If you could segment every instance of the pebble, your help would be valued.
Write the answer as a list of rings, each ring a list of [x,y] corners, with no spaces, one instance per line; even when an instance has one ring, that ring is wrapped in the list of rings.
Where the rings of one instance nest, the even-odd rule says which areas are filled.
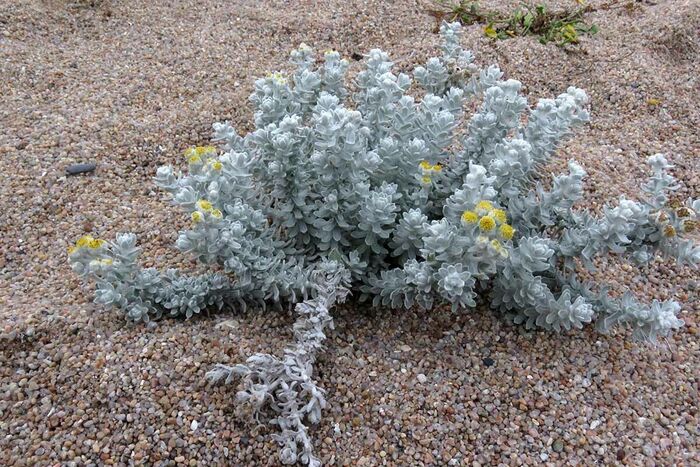
[[[67,167],[66,171],[68,175],[74,175],[91,172],[96,169],[96,163],[81,163],[79,164],[74,164]]]
[[[558,439],[554,441],[552,445],[552,450],[557,453],[563,451],[564,447],[564,446],[563,442],[559,439]]]

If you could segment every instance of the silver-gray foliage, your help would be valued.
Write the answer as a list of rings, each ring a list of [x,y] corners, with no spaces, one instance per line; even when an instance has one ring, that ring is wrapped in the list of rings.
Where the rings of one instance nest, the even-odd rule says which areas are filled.
[[[223,150],[211,146],[188,149],[188,174],[162,166],[155,180],[192,219],[192,227],[179,233],[177,247],[206,263],[217,264],[221,273],[185,277],[176,272],[139,268],[134,235],[119,235],[114,243],[83,237],[69,255],[74,271],[97,282],[96,302],[119,308],[131,321],[148,321],[164,314],[189,317],[209,307],[296,304],[295,339],[280,358],[260,353],[237,365],[219,365],[209,375],[213,381],[243,381],[238,400],[250,403],[257,413],[272,413],[283,462],[317,465],[306,423],[317,423],[326,402],[312,375],[312,366],[332,321],[328,310],[352,291],[379,306],[431,308],[448,304],[455,311],[476,307],[479,294],[507,318],[530,328],[563,331],[593,323],[603,333],[620,323],[631,327],[635,336],[652,342],[682,325],[675,301],[642,303],[626,292],[620,299],[609,294],[605,285],[583,283],[576,274],[579,263],[591,269],[597,256],[612,253],[644,265],[660,253],[697,267],[700,262],[700,248],[687,235],[697,229],[700,200],[671,202],[670,193],[679,186],[669,172],[672,166],[662,154],[650,157],[651,176],[637,200],[621,199],[598,214],[576,206],[583,196],[584,169],[574,161],[546,187],[541,170],[573,129],[589,120],[585,91],[572,87],[554,99],[542,99],[530,109],[517,80],[505,79],[496,65],[480,70],[459,43],[459,24],[442,24],[444,42],[442,53],[408,75],[395,71],[387,55],[378,49],[370,51],[350,93],[345,86],[348,63],[335,51],[326,52],[319,64],[310,47],[303,45],[291,54],[296,70],[289,77],[278,72],[257,80],[250,99],[255,109],[255,130],[241,137],[229,123],[214,124],[214,140]],[[474,116],[463,115],[464,104],[475,99],[482,101]],[[408,94],[416,86],[424,88],[420,98]]]

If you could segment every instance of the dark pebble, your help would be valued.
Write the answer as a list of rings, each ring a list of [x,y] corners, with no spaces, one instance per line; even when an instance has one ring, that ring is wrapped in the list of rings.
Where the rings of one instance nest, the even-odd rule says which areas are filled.
[[[482,360],[483,364],[487,367],[490,367],[494,365],[495,361],[491,357],[487,357]]]
[[[92,163],[84,163],[72,165],[67,167],[66,172],[70,175],[75,175],[88,172],[93,172],[96,168],[96,164]]]
[[[626,453],[625,455],[625,450],[622,448],[617,451],[616,456],[617,460],[621,462],[622,461],[625,459]]]

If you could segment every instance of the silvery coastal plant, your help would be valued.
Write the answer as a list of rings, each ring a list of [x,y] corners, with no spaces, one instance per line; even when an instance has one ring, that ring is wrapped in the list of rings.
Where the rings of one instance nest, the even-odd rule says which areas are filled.
[[[507,319],[530,328],[562,331],[593,324],[601,333],[625,324],[637,338],[653,342],[681,326],[678,303],[671,301],[638,302],[630,293],[613,297],[604,284],[586,284],[577,277],[577,267],[593,268],[596,256],[614,254],[643,265],[660,253],[696,267],[700,262],[700,249],[688,236],[697,229],[700,200],[672,201],[669,194],[679,186],[669,172],[670,162],[661,154],[649,158],[650,179],[642,185],[638,200],[621,199],[597,215],[575,205],[582,199],[585,170],[572,159],[567,173],[553,177],[548,189],[542,181],[543,169],[572,128],[589,121],[585,91],[572,87],[555,99],[542,99],[530,109],[517,80],[505,79],[496,65],[480,70],[459,43],[460,25],[444,23],[442,54],[414,70],[413,77],[395,72],[387,54],[377,49],[370,51],[350,93],[345,86],[348,63],[335,51],[326,51],[321,60],[304,44],[290,54],[296,69],[289,77],[278,72],[257,80],[250,99],[255,109],[255,130],[242,137],[227,123],[214,124],[214,146],[190,148],[186,153],[188,168],[186,175],[161,166],[155,180],[191,218],[191,228],[180,232],[176,247],[208,264],[216,263],[220,272],[190,277],[173,270],[142,269],[138,264],[139,249],[134,234],[121,234],[112,242],[83,236],[69,254],[74,272],[96,283],[96,302],[117,308],[132,322],[148,322],[164,315],[190,317],[212,307],[295,306],[294,340],[280,357],[259,353],[240,364],[216,366],[208,375],[212,381],[241,384],[236,399],[250,404],[256,417],[272,415],[267,422],[277,426],[281,462],[319,465],[307,427],[318,422],[327,400],[313,377],[313,363],[333,322],[328,310],[351,294],[376,306],[432,308],[449,304],[455,313],[475,307],[483,297]],[[474,99],[482,103],[469,119],[462,111]],[[408,94],[413,87],[420,98]]]

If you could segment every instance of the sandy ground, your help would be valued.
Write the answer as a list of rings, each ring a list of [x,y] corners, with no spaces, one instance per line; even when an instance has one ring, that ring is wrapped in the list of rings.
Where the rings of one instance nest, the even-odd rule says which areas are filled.
[[[378,46],[390,53],[399,69],[408,71],[435,51],[438,41],[429,2],[333,1],[118,1],[0,0],[0,433],[0,465],[277,465],[276,448],[266,427],[256,427],[234,405],[231,389],[205,387],[203,375],[215,362],[236,362],[256,351],[279,351],[291,336],[292,315],[253,313],[161,321],[155,329],[127,325],[117,313],[100,310],[67,266],[66,247],[87,231],[107,238],[122,230],[138,233],[146,265],[198,267],[171,247],[185,219],[150,182],[159,164],[182,164],[186,146],[207,143],[212,122],[229,119],[242,131],[250,130],[252,118],[247,99],[254,77],[286,66],[288,52],[303,41],[319,50],[333,47],[349,58]],[[318,365],[318,378],[332,404],[313,433],[318,454],[327,465],[487,465],[552,464],[691,465],[700,463],[698,392],[700,365],[698,273],[661,258],[644,271],[607,261],[602,271],[619,291],[629,286],[642,297],[674,298],[682,302],[686,327],[656,348],[631,342],[625,329],[606,337],[587,332],[556,336],[512,327],[485,310],[470,314],[394,312],[354,308],[338,310],[336,328]],[[644,158],[663,151],[676,166],[682,197],[700,196],[700,82],[700,4],[692,1],[631,1],[629,7],[601,10],[588,16],[602,31],[569,52],[529,37],[497,42],[484,38],[480,26],[467,27],[464,39],[482,65],[497,61],[508,76],[523,81],[532,100],[559,94],[570,84],[585,88],[592,96],[592,122],[561,149],[557,168],[573,156],[588,170],[586,204],[597,208],[621,195],[635,197],[646,170]],[[65,177],[67,164],[97,162],[97,171],[90,176]],[[489,2],[502,9],[516,2]]]

